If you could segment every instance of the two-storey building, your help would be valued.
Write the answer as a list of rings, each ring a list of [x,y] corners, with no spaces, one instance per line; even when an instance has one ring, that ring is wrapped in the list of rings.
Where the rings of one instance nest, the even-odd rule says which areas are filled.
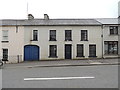
[[[103,43],[102,41],[103,45],[103,57],[106,58],[110,57],[115,58],[113,57],[118,57],[118,40],[119,42],[118,37],[119,36],[118,32],[119,28],[118,30],[118,19],[116,18],[100,18],[102,19],[97,19],[100,23],[101,21],[103,28],[102,26],[103,32],[102,31],[103,35]]]
[[[20,62],[19,60],[23,60],[23,55],[24,39],[24,28],[19,22],[19,20],[2,20],[1,28],[0,33],[1,31],[1,46],[2,48],[0,49],[1,51],[1,55],[2,59],[6,61],[7,59],[9,63],[13,63]],[[21,20],[20,20],[21,22],[23,21]]]
[[[99,58],[118,57],[118,31],[117,33],[118,27],[117,29],[118,24],[115,22],[115,25],[111,20],[111,23],[105,23],[104,20],[110,22],[109,19],[49,19],[49,17],[46,13],[44,16],[44,19],[34,19],[34,17],[30,14],[29,13],[28,18],[29,19],[19,20],[2,20],[1,29],[0,31],[1,35],[1,50],[0,48],[1,55],[0,55],[3,59],[7,59],[9,63],[19,62],[23,61],[40,60],[51,60],[78,59]],[[111,19],[115,20],[116,22],[116,19]]]
[[[102,34],[101,25],[102,24],[97,21],[93,19],[52,19],[47,18],[43,19],[32,19],[27,21],[27,25],[24,26],[24,60],[28,60],[37,59],[42,60],[65,59],[81,59],[85,58],[96,57],[101,58],[102,56],[102,43],[101,45],[102,40],[101,36]]]

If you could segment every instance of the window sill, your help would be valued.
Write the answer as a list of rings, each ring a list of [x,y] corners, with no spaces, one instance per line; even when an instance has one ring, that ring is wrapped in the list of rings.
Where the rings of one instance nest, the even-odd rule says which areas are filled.
[[[50,58],[58,58],[58,56],[47,56]]]
[[[32,41],[39,41],[37,40],[29,40]]]
[[[87,40],[79,40],[82,41],[89,41]]]
[[[48,40],[51,41],[58,41],[56,40]]]
[[[8,61],[8,59],[2,59],[2,61]]]
[[[89,56],[87,57],[95,58],[98,56]]]
[[[111,56],[112,55],[117,56],[119,54],[104,54],[104,55],[108,56],[106,55]]]
[[[118,34],[111,34],[108,36],[118,36]]]
[[[67,41],[73,41],[71,40],[64,40]]]
[[[86,57],[84,56],[75,56],[78,57]]]
[[[0,41],[3,43],[8,43],[10,41]]]

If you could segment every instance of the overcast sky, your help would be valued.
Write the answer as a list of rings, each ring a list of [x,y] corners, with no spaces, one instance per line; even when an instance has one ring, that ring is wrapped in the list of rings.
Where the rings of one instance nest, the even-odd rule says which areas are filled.
[[[117,18],[118,16],[118,3],[120,0],[0,0],[0,19],[26,19],[27,17],[27,2],[28,4],[28,13],[33,14],[35,18],[43,18],[43,14],[48,14],[50,18]]]

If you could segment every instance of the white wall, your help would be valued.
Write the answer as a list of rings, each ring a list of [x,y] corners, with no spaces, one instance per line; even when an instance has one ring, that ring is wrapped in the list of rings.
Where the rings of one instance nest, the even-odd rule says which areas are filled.
[[[119,49],[118,53],[120,58],[120,24],[118,27],[118,35],[119,33],[118,40],[118,51]],[[119,16],[118,23],[119,25],[120,23],[120,18]],[[120,7],[119,6],[119,8],[120,8]]]
[[[2,37],[2,27],[0,25],[0,59],[2,59],[2,45],[1,41]],[[1,22],[0,21],[0,23],[1,23]]]
[[[84,44],[84,50],[85,50],[84,52],[85,58],[88,58],[89,54],[89,44],[96,44],[96,46],[97,50],[96,50],[98,58],[101,58],[102,56],[102,38],[101,40],[102,31],[101,26],[25,26],[24,35],[25,38],[24,45],[30,45],[28,44],[37,45],[40,47],[40,59],[43,60],[50,59],[54,59],[52,58],[48,58],[49,54],[49,45],[57,45],[57,52],[58,58],[54,58],[57,59],[62,59],[66,58],[64,56],[64,45],[67,44],[72,44],[72,59],[78,59],[80,58],[76,58],[77,53],[76,48],[77,48],[76,45],[79,44]],[[88,41],[79,41],[82,39],[80,39],[81,37],[80,30],[88,30]],[[56,30],[56,37],[57,41],[49,41],[49,30]],[[65,30],[72,30],[72,41],[70,41],[66,42],[65,39]],[[32,30],[39,30],[39,40],[37,41],[29,41],[32,40]]]
[[[120,15],[120,0],[118,3],[118,18]]]
[[[3,49],[5,48],[9,49],[8,50],[9,59],[8,57],[9,63],[15,62],[13,63],[17,62],[17,55],[21,55],[20,59],[21,58],[23,58],[23,53],[24,39],[24,27],[22,26],[18,26],[18,31],[16,34],[16,26],[4,26],[3,25],[2,30],[8,30],[8,41],[10,42],[6,43],[2,43],[2,47]]]

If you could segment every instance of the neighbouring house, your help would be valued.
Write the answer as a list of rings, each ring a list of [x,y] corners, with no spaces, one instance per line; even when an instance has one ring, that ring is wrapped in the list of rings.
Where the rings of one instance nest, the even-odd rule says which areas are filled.
[[[98,21],[102,23],[103,35],[103,43],[102,41],[103,45],[103,56],[104,58],[113,57],[118,57],[118,40],[119,42],[118,38],[119,34],[118,33],[119,28],[118,27],[118,18],[100,18],[102,19],[97,19]]]
[[[0,25],[1,29],[0,28],[1,39],[0,54],[1,58],[5,60],[7,59],[9,63],[14,63],[23,61],[42,60],[52,60],[77,59],[100,58],[107,58],[118,57],[118,23],[116,22],[117,18],[99,19],[50,19],[48,15],[44,13],[44,19],[35,19],[33,15],[29,14],[28,19],[20,20],[6,20],[4,19]],[[115,21],[115,23],[113,22],[111,21]]]
[[[22,61],[23,61],[23,54],[24,50],[23,52],[24,44],[24,28],[21,24],[20,26],[19,20],[2,20],[2,22],[0,28],[1,36],[0,34],[1,38],[1,43],[0,41],[1,45],[1,50],[0,48],[1,52],[0,51],[1,55],[1,56],[4,61],[8,61],[10,63],[16,63]],[[22,21],[21,19],[20,21]]]

